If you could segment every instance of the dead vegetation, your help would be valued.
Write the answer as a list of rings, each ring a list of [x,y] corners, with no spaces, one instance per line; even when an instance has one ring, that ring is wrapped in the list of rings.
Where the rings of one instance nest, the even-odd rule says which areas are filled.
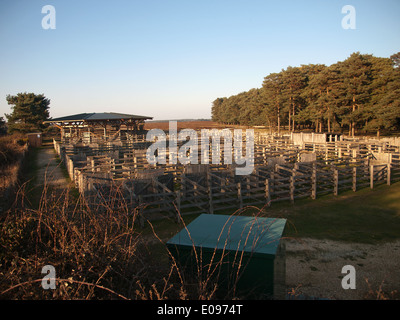
[[[27,140],[23,136],[17,135],[10,136],[0,136],[0,174],[2,177],[0,184],[0,188],[4,189],[9,187],[13,185],[17,180],[18,171],[22,160],[23,156],[27,149]]]
[[[83,197],[74,195],[71,189],[51,190],[46,183],[38,209],[32,209],[21,205],[11,208],[1,221],[0,236],[0,299],[60,299],[64,300],[77,299],[211,299],[215,297],[215,282],[211,282],[209,278],[185,277],[180,266],[170,255],[163,241],[150,223],[144,229],[136,225],[137,211],[130,208],[116,195],[114,203],[100,203],[96,206],[89,205]],[[56,269],[56,290],[44,290],[41,283],[44,276],[41,269],[49,264]],[[20,198],[25,197],[24,190],[19,191]],[[21,204],[21,199],[17,199],[16,204]]]
[[[2,299],[45,299],[49,298],[68,299],[96,299],[134,298],[138,289],[136,282],[145,279],[150,271],[140,251],[139,236],[134,227],[135,214],[124,210],[123,206],[119,210],[103,208],[99,210],[89,207],[82,198],[75,199],[68,188],[59,194],[47,192],[46,186],[38,209],[18,208],[11,209],[2,222],[0,237],[2,250],[0,255],[1,273],[0,291]],[[39,279],[44,278],[40,271],[45,264],[55,266],[57,281],[56,290],[43,290]]]
[[[8,199],[13,195],[18,184],[18,180],[22,162],[24,155],[27,150],[27,140],[21,135],[13,135],[11,136],[0,136],[0,193],[1,197],[0,204],[0,214],[8,204],[9,205]]]

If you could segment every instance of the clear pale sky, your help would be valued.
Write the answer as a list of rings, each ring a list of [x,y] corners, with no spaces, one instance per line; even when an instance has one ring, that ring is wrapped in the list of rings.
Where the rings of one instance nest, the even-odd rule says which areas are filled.
[[[42,93],[51,100],[50,115],[55,117],[84,112],[116,112],[152,116],[155,120],[197,118],[210,118],[212,101],[218,98],[261,87],[264,77],[287,67],[321,63],[328,65],[346,59],[353,51],[385,58],[400,51],[400,0],[361,1],[351,0],[278,1],[258,0],[210,0],[74,1],[0,0],[0,116],[11,111],[5,96],[25,92]],[[356,30],[342,28],[342,8],[351,4],[356,10]],[[44,5],[53,5],[56,11],[56,29],[42,29],[42,19],[47,15],[41,11]]]

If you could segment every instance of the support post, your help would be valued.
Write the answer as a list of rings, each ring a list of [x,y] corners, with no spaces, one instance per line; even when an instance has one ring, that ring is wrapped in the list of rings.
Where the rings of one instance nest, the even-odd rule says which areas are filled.
[[[207,181],[208,189],[209,206],[209,214],[213,214],[214,213],[212,197],[212,185],[211,174],[210,176],[209,171],[207,171]]]
[[[239,202],[239,208],[242,209],[243,207],[243,202],[241,188],[241,182],[238,182],[237,185],[237,195]]]
[[[353,167],[352,174],[352,189],[355,193],[357,190],[357,167]]]
[[[294,202],[294,197],[295,187],[294,183],[295,177],[295,173],[293,172],[290,178],[290,199],[293,204]]]
[[[317,172],[316,163],[313,163],[312,174],[312,190],[311,195],[312,199],[316,199],[317,195]]]
[[[270,184],[269,179],[266,179],[265,182],[265,195],[268,208],[271,204],[271,195]]]
[[[339,175],[338,170],[336,167],[334,170],[334,195],[336,196],[338,195],[339,183]]]
[[[370,165],[370,188],[373,189],[374,185],[374,165]]]
[[[268,179],[269,181],[269,190],[270,194],[274,192],[275,190],[274,191],[275,181],[275,177],[274,172],[271,172],[270,175],[270,179]]]

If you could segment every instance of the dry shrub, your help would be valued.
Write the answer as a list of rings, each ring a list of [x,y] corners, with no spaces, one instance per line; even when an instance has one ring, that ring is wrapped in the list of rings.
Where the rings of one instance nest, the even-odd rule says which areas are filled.
[[[19,177],[21,171],[22,163],[25,153],[27,150],[27,139],[20,135],[14,135],[10,136],[0,136],[0,214],[2,214],[5,208],[7,208],[13,200],[15,191],[18,187]]]
[[[9,195],[3,193],[3,191],[7,193],[7,189],[14,187],[17,184],[19,171],[21,166],[21,162],[25,153],[27,149],[27,140],[21,135],[14,135],[10,136],[0,136],[0,177],[1,175],[0,184],[0,192],[4,198]]]
[[[365,279],[366,282],[368,287],[368,292],[366,293],[364,298],[367,300],[399,300],[400,298],[400,293],[396,290],[395,290],[388,292],[384,290],[383,289],[384,281],[382,281],[377,289],[373,289],[373,286],[370,284],[368,279]]]
[[[2,222],[0,233],[0,268],[1,272],[0,289],[0,298],[25,299],[44,299],[48,298],[71,299],[112,298],[130,297],[135,291],[136,282],[146,270],[144,263],[137,254],[139,232],[135,232],[134,223],[135,215],[123,210],[112,210],[97,212],[95,208],[90,208],[82,197],[74,198],[69,189],[52,191],[45,187],[38,210],[12,208]],[[57,286],[55,290],[43,290],[39,281],[43,276],[41,270],[44,265],[51,265],[55,267],[57,280]],[[114,290],[109,288],[119,288]]]
[[[121,190],[117,188],[111,190],[112,201],[99,201],[90,203],[80,195],[74,195],[71,189],[50,189],[46,183],[38,209],[29,209],[20,204],[25,197],[24,189],[19,191],[16,203],[1,220],[0,235],[0,299],[215,299],[219,270],[224,254],[214,258],[212,265],[204,264],[200,256],[196,258],[195,273],[188,275],[168,250],[163,239],[159,238],[151,223],[146,224],[147,233],[137,224],[138,210],[125,201],[124,197],[118,195]],[[45,275],[40,272],[45,265],[53,265],[56,272],[56,289],[44,290],[40,284]],[[180,219],[185,229],[184,220]],[[238,252],[239,263],[241,257]],[[235,297],[234,290],[231,297]]]
[[[28,140],[21,135],[13,135],[11,136],[0,136],[0,169],[4,168],[19,161],[25,149],[25,146]]]
[[[18,180],[18,175],[21,167],[20,163],[13,163],[15,164],[8,165],[8,166],[1,169],[0,170],[1,179],[0,180],[0,189],[3,197],[7,197],[9,195],[7,194],[2,194],[9,188],[11,188],[17,184]]]

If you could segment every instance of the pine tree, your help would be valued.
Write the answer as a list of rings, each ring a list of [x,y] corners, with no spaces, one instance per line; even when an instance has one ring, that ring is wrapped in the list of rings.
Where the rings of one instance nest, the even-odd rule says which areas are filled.
[[[49,108],[50,100],[48,99],[42,94],[37,95],[33,93],[23,93],[19,93],[15,96],[7,95],[6,99],[9,105],[13,105],[11,114],[5,114],[8,122],[8,129],[10,133],[15,132],[20,132],[25,133],[40,130],[42,130],[47,126],[42,123],[49,118]]]
[[[326,66],[322,65],[310,65],[304,66],[303,64],[302,69],[304,74],[306,78],[306,85],[302,91],[301,95],[303,100],[305,101],[305,106],[297,115],[297,120],[301,123],[305,124],[314,125],[316,132],[319,127],[319,121],[322,120],[322,116],[320,110],[321,109],[318,103],[318,99],[320,92],[319,85],[316,80],[318,75]]]
[[[378,137],[382,129],[390,130],[391,129],[398,129],[400,126],[400,52],[388,58],[376,58],[372,59],[373,68],[373,74],[371,106],[371,120],[368,124],[367,129],[375,129]]]
[[[281,123],[282,95],[281,93],[283,88],[282,77],[281,73],[273,73],[264,78],[262,94],[264,104],[264,108],[267,120],[271,126],[272,123],[276,123],[278,134],[280,134],[281,127]]]
[[[329,67],[325,67],[318,72],[312,74],[309,79],[307,89],[306,87],[305,93],[309,96],[308,107],[310,109],[309,113],[315,123],[316,131],[322,132],[322,126],[326,123],[328,132],[332,132],[332,124],[337,106],[336,106],[338,94],[338,87],[340,83],[339,78],[339,73],[335,64]]]
[[[212,120],[216,122],[224,122],[223,113],[223,104],[226,99],[227,98],[218,98],[214,100],[212,104]]]
[[[293,67],[289,66],[286,70],[282,70],[282,80],[283,88],[281,92],[283,98],[285,110],[288,114],[289,131],[294,131],[295,125],[295,115],[301,105],[301,94],[302,90],[305,86],[305,75],[301,72],[301,68],[297,67]]]
[[[339,62],[328,67],[324,65],[303,65],[299,67],[290,67],[277,73],[273,73],[266,76],[260,89],[254,89],[224,98],[218,98],[213,103],[212,111],[213,119],[226,123],[253,125],[260,125],[267,124],[271,129],[276,128],[279,134],[283,123],[288,123],[290,130],[294,130],[296,124],[310,127],[314,126],[315,131],[321,132],[324,127],[328,131],[348,129],[353,137],[357,128],[366,131],[375,131],[379,136],[381,129],[390,130],[400,128],[400,53],[396,53],[389,58],[377,58],[371,55],[363,55],[357,52],[349,56],[345,61]]]
[[[361,54],[358,52],[353,54],[343,62],[336,63],[339,71],[341,85],[338,96],[340,100],[341,108],[338,112],[342,118],[342,124],[347,124],[349,127],[349,134],[354,137],[356,127],[361,120],[362,122],[362,115],[364,114],[366,106],[370,97],[371,69],[371,65],[369,60],[369,56]]]
[[[241,114],[239,120],[240,124],[253,125],[263,125],[263,103],[261,95],[261,89],[254,88],[242,94],[242,98],[240,103],[241,105]]]
[[[0,117],[0,135],[5,135],[7,132],[7,127],[5,121],[3,117]]]

